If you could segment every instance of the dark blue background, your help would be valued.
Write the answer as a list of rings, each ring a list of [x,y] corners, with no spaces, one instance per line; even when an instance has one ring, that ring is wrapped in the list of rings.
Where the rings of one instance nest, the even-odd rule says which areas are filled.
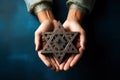
[[[76,66],[70,70],[66,72],[61,72],[57,73],[51,70],[44,65],[40,60],[37,55],[37,54],[34,49],[34,32],[37,28],[39,25],[37,18],[27,12],[26,6],[24,2],[24,0],[1,0],[0,3],[0,80],[120,80],[120,27],[120,1],[118,0],[97,0],[92,13],[89,15],[87,15],[83,22],[83,27],[85,28],[87,35],[87,40],[86,49],[85,53],[82,58]],[[57,19],[61,20],[62,22],[64,21],[67,14],[67,9],[65,5],[65,0],[58,0],[58,3],[56,0],[54,7],[54,13]]]

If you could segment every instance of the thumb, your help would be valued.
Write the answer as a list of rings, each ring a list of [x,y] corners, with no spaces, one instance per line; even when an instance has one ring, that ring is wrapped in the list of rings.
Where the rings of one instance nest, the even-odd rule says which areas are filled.
[[[86,36],[85,31],[82,31],[80,35],[80,45],[83,50],[85,49],[85,45],[86,39],[85,34]]]

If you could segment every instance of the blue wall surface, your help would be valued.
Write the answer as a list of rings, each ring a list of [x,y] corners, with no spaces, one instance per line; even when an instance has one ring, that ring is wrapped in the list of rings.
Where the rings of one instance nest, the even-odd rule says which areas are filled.
[[[92,13],[86,16],[83,22],[83,26],[86,31],[87,36],[87,40],[86,49],[85,53],[77,65],[73,68],[66,72],[59,72],[57,73],[53,71],[46,67],[38,57],[37,52],[35,52],[34,39],[34,33],[37,28],[39,25],[39,23],[36,17],[27,12],[26,6],[24,2],[24,0],[0,0],[0,80],[120,80],[120,1],[118,0],[97,0]],[[54,9],[54,13],[57,19],[62,21],[60,22],[64,21],[67,14],[67,8],[65,4],[65,0],[54,0],[55,2]]]

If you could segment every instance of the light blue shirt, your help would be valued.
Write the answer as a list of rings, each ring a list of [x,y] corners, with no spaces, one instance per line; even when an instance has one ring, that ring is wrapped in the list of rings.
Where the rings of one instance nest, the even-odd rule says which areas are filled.
[[[27,7],[28,11],[32,13],[36,13],[43,10],[47,9],[51,9],[51,5],[53,4],[53,0],[25,0]],[[66,5],[70,8],[68,9],[75,8],[81,10],[83,12],[87,13],[91,12],[92,9],[95,2],[95,0],[67,0]]]

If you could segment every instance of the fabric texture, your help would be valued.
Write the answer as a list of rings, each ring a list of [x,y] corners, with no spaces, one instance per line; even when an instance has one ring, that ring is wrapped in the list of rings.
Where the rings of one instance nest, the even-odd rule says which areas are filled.
[[[68,0],[66,3],[69,8],[75,8],[80,10],[86,13],[88,13],[92,11],[93,6],[95,2],[95,0]]]
[[[42,10],[46,9],[50,9],[52,7],[50,7],[53,1],[54,0],[24,0],[27,6],[28,11],[32,13],[33,12],[35,11],[35,13]]]
[[[53,2],[53,0],[25,0],[27,7],[27,8],[29,12],[32,12],[36,13],[45,9],[51,9],[51,6]],[[95,2],[95,0],[67,0],[66,5],[69,6],[67,7],[71,9],[72,8],[78,9],[85,13],[87,13],[91,12],[92,9]]]

